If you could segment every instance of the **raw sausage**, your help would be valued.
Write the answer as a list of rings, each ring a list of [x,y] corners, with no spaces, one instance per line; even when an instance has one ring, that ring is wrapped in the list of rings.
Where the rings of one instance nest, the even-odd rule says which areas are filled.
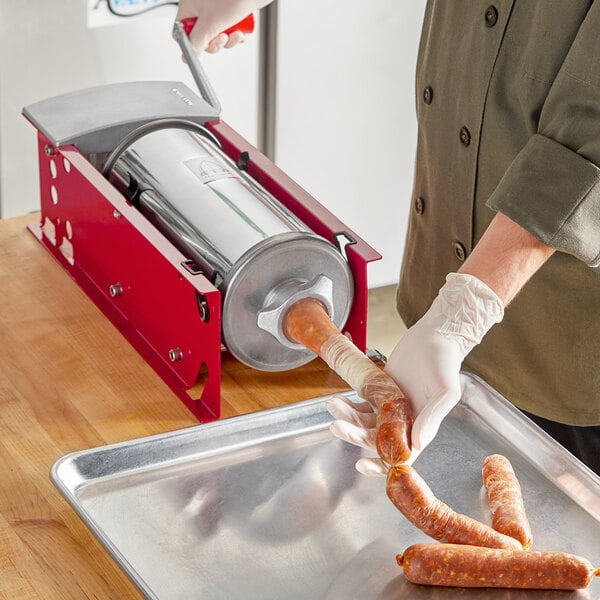
[[[283,318],[283,331],[287,338],[296,343],[301,344],[319,355],[324,342],[332,336],[342,334],[331,320],[323,303],[315,298],[305,298],[293,304],[287,311]]]
[[[435,497],[432,491],[426,483],[412,467],[404,464],[391,468],[388,472],[386,489],[388,497],[406,518],[424,533],[437,540],[451,543],[509,549],[522,549],[521,545],[517,540],[496,531],[490,527],[466,515],[457,513],[441,501]]]
[[[533,542],[531,529],[526,514],[520,486],[511,464],[507,458],[498,454],[487,456],[483,464],[482,473],[483,483],[488,495],[492,518],[492,528],[519,541],[525,549],[531,548]]]
[[[406,398],[390,395],[391,399],[384,402],[377,413],[376,424],[376,448],[379,455],[392,467],[404,463],[410,456],[410,436],[412,429],[412,410]]]
[[[402,464],[410,457],[411,451],[410,437],[413,422],[411,405],[396,383],[383,371],[379,368],[344,335],[335,326],[331,320],[324,305],[316,298],[306,298],[294,303],[286,312],[283,318],[283,331],[290,341],[303,345],[316,353],[365,400],[369,403],[377,414],[377,450],[382,459],[390,465]]]
[[[491,587],[500,588],[574,590],[588,587],[593,576],[600,576],[600,569],[595,569],[587,559],[575,555],[562,552],[545,552],[497,549],[451,544],[417,544],[407,548],[404,554],[396,557],[407,579],[413,583],[431,585],[473,588]]]

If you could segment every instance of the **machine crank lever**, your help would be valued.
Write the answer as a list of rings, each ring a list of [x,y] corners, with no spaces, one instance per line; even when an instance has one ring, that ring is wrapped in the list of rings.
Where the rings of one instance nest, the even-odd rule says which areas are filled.
[[[202,98],[213,108],[219,113],[221,112],[221,105],[204,71],[189,39],[189,35],[198,19],[194,18],[186,18],[179,21],[175,21],[173,29],[173,37],[178,43]],[[241,21],[224,32],[229,34],[235,31],[240,31],[243,33],[251,33],[254,29],[254,17],[252,13]]]
[[[173,37],[178,42],[184,58],[190,70],[202,98],[213,108],[219,113],[221,112],[221,105],[194,51],[191,43],[183,25],[180,21],[175,21],[173,28]]]

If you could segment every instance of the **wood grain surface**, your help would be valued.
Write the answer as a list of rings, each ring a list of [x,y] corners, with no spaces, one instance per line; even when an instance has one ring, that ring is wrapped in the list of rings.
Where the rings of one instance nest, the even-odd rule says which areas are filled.
[[[140,598],[140,594],[59,493],[48,475],[55,460],[67,453],[195,425],[197,421],[25,227],[39,218],[36,214],[0,221],[0,599]],[[346,385],[318,359],[299,369],[283,373],[264,373],[246,367],[223,354],[222,419],[348,389]]]

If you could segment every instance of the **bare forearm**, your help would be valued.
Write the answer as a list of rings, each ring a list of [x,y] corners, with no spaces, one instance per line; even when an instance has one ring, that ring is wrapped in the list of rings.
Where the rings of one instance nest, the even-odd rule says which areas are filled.
[[[543,244],[530,233],[501,213],[497,213],[487,230],[459,271],[461,273],[473,275],[486,284],[500,297],[506,307],[530,278],[546,261],[555,250]]]

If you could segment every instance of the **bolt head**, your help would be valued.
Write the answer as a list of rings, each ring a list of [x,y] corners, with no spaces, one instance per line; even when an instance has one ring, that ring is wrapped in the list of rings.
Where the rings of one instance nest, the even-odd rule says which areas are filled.
[[[169,351],[169,358],[171,362],[182,362],[183,358],[183,353],[181,349],[179,348],[174,348],[170,350]]]
[[[120,283],[116,283],[111,285],[110,284],[109,290],[110,296],[114,298],[115,297],[121,296],[123,293],[123,288],[121,284]]]

